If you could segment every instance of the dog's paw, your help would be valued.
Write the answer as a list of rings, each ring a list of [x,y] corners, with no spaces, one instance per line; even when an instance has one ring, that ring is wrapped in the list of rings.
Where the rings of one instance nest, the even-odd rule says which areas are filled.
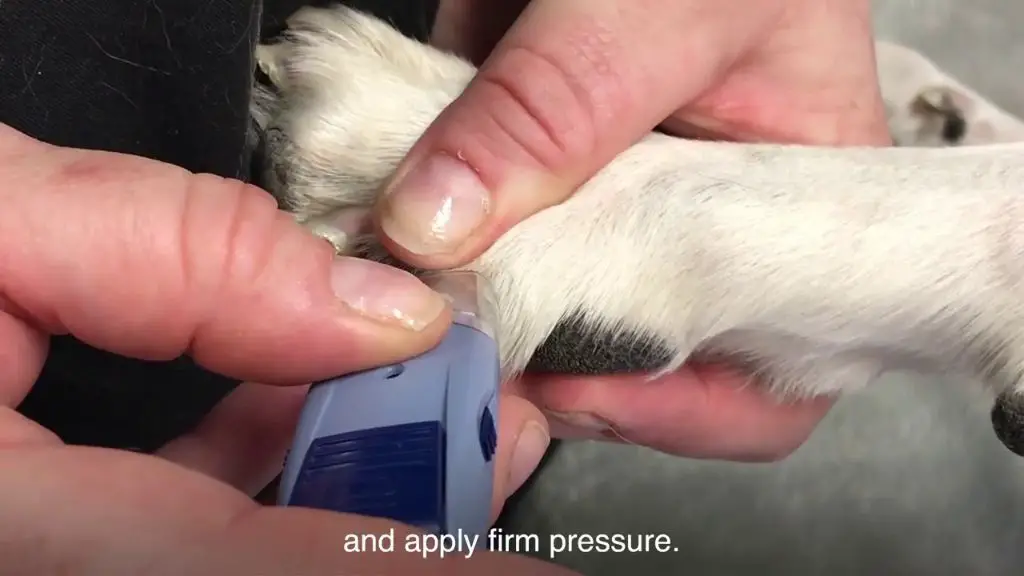
[[[392,262],[372,233],[367,214],[388,178],[422,132],[471,80],[476,68],[462,60],[404,37],[385,23],[345,7],[304,8],[290,18],[286,32],[259,52],[260,65],[271,85],[258,87],[251,112],[265,136],[265,161],[258,179],[277,197],[280,205],[316,234],[331,242],[339,253]],[[645,306],[625,296],[636,288],[610,278],[630,278],[638,272],[633,239],[609,232],[602,210],[622,211],[622,207],[598,207],[595,195],[582,195],[568,205],[580,224],[566,226],[564,209],[550,212],[518,227],[468,267],[485,275],[498,293],[500,305],[500,342],[505,370],[515,373],[530,364],[537,370],[597,373],[657,369],[669,363],[676,354],[675,346],[651,334],[640,316],[664,316],[664,310],[650,311],[658,297]],[[610,317],[592,312],[595,304],[617,312]],[[630,269],[624,277],[613,269],[617,262]],[[601,248],[591,243],[602,235],[611,236]],[[658,292],[657,280],[653,279],[648,290]],[[618,313],[632,311],[632,322]],[[594,254],[595,249],[606,249],[606,257]],[[579,254],[592,254],[581,262]]]
[[[922,54],[905,46],[885,41],[877,41],[876,46],[876,59],[881,91],[887,108],[890,131],[896,145],[911,147],[932,147],[965,146],[1024,141],[1024,122],[1002,109],[943,70]]]
[[[429,123],[460,93],[474,74],[474,68],[456,57],[443,54],[402,36],[387,24],[350,8],[339,6],[331,8],[302,8],[289,18],[285,32],[274,43],[261,46],[258,52],[259,65],[271,84],[257,88],[252,114],[268,137],[266,155],[269,162],[260,178],[272,181],[270,187],[283,206],[302,221],[339,209],[372,205],[380,186]]]

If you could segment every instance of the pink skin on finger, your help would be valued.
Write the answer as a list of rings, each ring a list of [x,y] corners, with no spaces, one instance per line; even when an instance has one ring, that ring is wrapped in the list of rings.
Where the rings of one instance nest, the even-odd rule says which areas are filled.
[[[492,512],[492,520],[497,518],[507,498],[517,491],[535,470],[547,449],[550,437],[545,420],[539,410],[529,402],[516,395],[502,394],[499,399],[498,444],[495,465],[495,491]]]
[[[567,423],[587,432],[587,426],[579,426],[581,415],[590,415],[593,422],[609,422],[609,430],[596,432],[598,436],[644,445],[665,452],[689,457],[750,461],[772,461],[785,457],[801,445],[832,405],[833,400],[828,398],[792,403],[780,403],[736,373],[716,368],[687,368],[649,382],[646,375],[631,375],[600,377],[532,376],[519,387],[525,396],[556,417],[566,413],[574,415]]]

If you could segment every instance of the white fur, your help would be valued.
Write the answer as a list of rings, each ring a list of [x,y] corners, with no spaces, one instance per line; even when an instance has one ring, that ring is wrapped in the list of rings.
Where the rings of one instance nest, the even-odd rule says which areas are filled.
[[[750,368],[760,382],[785,395],[806,396],[860,388],[885,369],[909,366],[976,377],[997,391],[1024,388],[1024,144],[947,148],[840,149],[700,142],[653,134],[620,155],[563,204],[544,210],[516,226],[467,267],[485,275],[495,287],[500,308],[500,342],[505,369],[519,372],[559,322],[578,312],[592,324],[655,336],[677,350],[669,370],[695,355],[719,355]],[[277,144],[272,153],[283,170],[271,170],[271,189],[299,219],[346,251],[384,256],[359,222],[405,153],[436,115],[460,93],[476,70],[466,62],[405,38],[380,21],[343,7],[301,10],[292,17],[283,43],[261,47],[257,57],[281,94],[257,91],[253,114]],[[913,99],[910,74],[897,70],[895,83],[880,65],[888,101],[904,145],[920,132],[903,108]],[[990,113],[995,107],[947,76],[928,71],[924,81],[958,90],[1000,130],[1018,121]],[[347,214],[351,225],[335,225],[340,214]]]

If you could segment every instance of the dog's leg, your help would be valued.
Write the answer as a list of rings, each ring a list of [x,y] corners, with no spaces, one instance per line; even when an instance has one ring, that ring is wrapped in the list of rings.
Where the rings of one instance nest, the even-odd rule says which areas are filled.
[[[468,267],[488,276],[499,294],[502,358],[511,371],[523,370],[543,345],[567,330],[612,347],[644,349],[646,368],[671,368],[694,356],[715,357],[751,367],[763,382],[782,393],[803,396],[861,387],[884,367],[906,365],[966,373],[998,390],[1019,389],[1024,367],[1024,265],[1018,256],[1024,248],[1024,148],[1018,145],[948,149],[841,149],[695,142],[653,134],[621,155],[567,201],[521,222]],[[338,211],[368,208],[404,153],[435,116],[460,92],[475,70],[465,62],[404,38],[381,22],[343,8],[302,10],[293,17],[282,48],[269,52],[285,76],[265,130],[282,135],[273,159],[285,181],[273,190],[301,221],[326,226]],[[341,249],[370,257],[385,258],[378,244],[356,224],[334,239]]]

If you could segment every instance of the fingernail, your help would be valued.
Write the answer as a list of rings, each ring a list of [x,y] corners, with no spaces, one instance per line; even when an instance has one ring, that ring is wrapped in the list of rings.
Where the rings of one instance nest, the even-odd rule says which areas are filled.
[[[423,162],[393,184],[386,194],[381,219],[381,228],[389,238],[410,252],[422,255],[451,253],[483,223],[490,209],[490,195],[476,173],[465,163],[448,155],[438,154]]]
[[[536,422],[530,421],[525,424],[518,437],[512,455],[508,480],[506,488],[507,494],[511,494],[518,490],[533,473],[541,461],[550,443],[550,438],[543,426]]]
[[[414,331],[420,331],[433,322],[444,310],[446,303],[442,296],[429,288],[411,274],[393,267],[368,260],[346,257],[337,257],[333,263],[330,276],[332,288],[336,296],[347,305],[361,314],[377,320],[395,324]]]

